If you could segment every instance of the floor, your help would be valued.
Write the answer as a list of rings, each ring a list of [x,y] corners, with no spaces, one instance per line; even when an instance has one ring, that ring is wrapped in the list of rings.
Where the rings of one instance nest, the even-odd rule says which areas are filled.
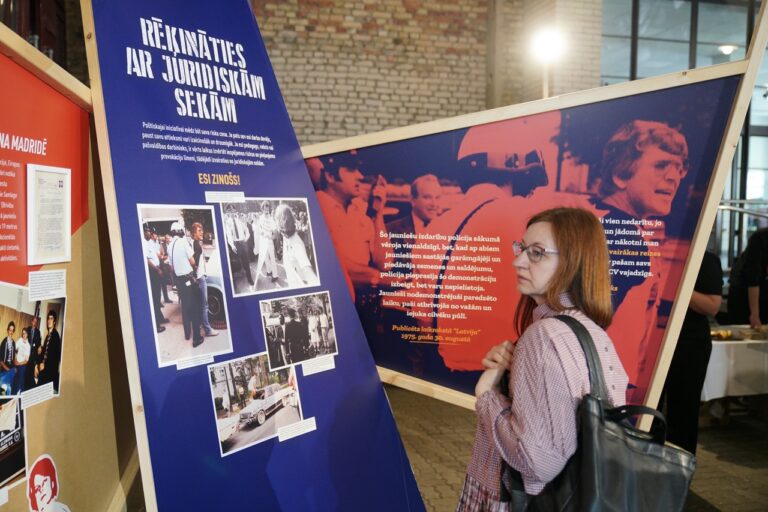
[[[765,415],[758,416],[748,402],[740,401],[729,404],[730,411],[721,421],[705,417],[700,431],[697,468],[686,507],[686,511],[768,511],[768,422]],[[474,436],[475,421],[474,412],[391,386],[385,386],[402,438],[428,511],[443,512],[454,510],[463,479]],[[764,403],[759,404],[761,412],[765,410]]]

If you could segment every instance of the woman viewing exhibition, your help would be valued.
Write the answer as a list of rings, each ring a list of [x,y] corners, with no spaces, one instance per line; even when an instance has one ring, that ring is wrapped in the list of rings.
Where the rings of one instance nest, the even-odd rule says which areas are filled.
[[[577,411],[583,396],[591,391],[585,357],[577,337],[565,323],[553,317],[564,314],[573,317],[584,325],[593,339],[603,368],[610,398],[615,406],[624,404],[628,379],[611,341],[604,330],[612,320],[611,290],[607,244],[601,224],[591,212],[574,208],[556,208],[539,213],[529,220],[522,241],[513,244],[518,289],[522,295],[517,307],[515,322],[519,338],[516,344],[506,341],[492,348],[482,362],[485,369],[476,386],[476,409],[478,420],[475,442],[458,506],[458,511],[490,511],[513,510],[501,493],[503,460],[508,466],[504,472],[505,489],[515,488],[513,481],[521,482],[526,495],[536,495],[561,472],[577,447]]]

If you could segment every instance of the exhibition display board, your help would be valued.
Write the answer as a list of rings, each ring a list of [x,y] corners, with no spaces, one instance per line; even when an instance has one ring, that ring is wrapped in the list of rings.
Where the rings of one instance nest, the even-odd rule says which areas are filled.
[[[0,159],[0,318],[2,329],[0,350],[0,505],[12,510],[116,510],[126,503],[120,480],[104,316],[98,240],[89,159],[89,124],[90,94],[87,88],[10,30],[0,24]]]
[[[481,360],[492,346],[518,337],[513,320],[518,300],[512,243],[521,240],[528,219],[538,212],[558,206],[579,206],[595,213],[604,226],[610,256],[614,320],[608,330],[630,380],[628,402],[656,404],[730,164],[766,42],[766,27],[759,24],[745,61],[634,82],[302,148],[319,197],[337,193],[345,180],[357,187],[346,196],[346,208],[357,222],[333,223],[336,214],[331,207],[324,210],[373,353],[384,380],[471,408],[474,388],[482,368]],[[370,253],[354,250],[351,240],[370,247]]]
[[[149,510],[226,510],[240,508],[271,510],[424,510],[418,490],[315,196],[275,78],[247,1],[201,2],[142,1],[118,4],[100,0],[82,3],[102,175],[145,497]]]

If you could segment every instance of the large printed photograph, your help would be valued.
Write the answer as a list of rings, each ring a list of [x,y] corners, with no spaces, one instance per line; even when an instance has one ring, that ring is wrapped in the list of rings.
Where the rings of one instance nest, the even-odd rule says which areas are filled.
[[[177,364],[193,358],[202,358],[232,352],[232,346],[222,268],[219,253],[219,240],[212,206],[148,205],[139,204],[138,211],[148,294],[148,303],[152,316],[158,365],[162,367]]]
[[[245,202],[221,204],[232,287],[235,297],[318,286],[320,282],[309,211],[306,198],[248,198]]]
[[[627,400],[640,404],[645,397],[708,187],[739,79],[726,78],[648,93],[309,158],[306,162],[377,364],[390,369],[471,394],[488,349],[506,339],[517,339],[512,320],[520,295],[516,288],[512,243],[521,239],[528,219],[540,211],[557,206],[578,206],[594,212],[603,224],[610,252],[614,319],[608,331],[631,381]]]

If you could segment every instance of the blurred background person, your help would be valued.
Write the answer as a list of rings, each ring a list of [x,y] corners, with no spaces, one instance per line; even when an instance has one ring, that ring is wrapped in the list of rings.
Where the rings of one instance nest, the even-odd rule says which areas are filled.
[[[385,251],[382,238],[378,234],[387,230],[384,221],[384,207],[386,203],[386,181],[380,174],[371,188],[367,211],[357,204],[362,194],[363,175],[361,169],[363,165],[354,152],[347,152],[325,157],[322,161],[323,165],[320,175],[320,190],[317,195],[338,255],[354,296],[359,290],[366,294],[371,287],[377,287],[381,280],[380,272],[384,269]]]
[[[255,227],[258,238],[258,261],[255,273],[255,279],[257,283],[253,288],[256,289],[261,271],[266,264],[265,274],[268,281],[275,282],[279,280],[276,261],[274,244],[273,239],[277,230],[277,226],[273,217],[271,205],[269,201],[264,201],[261,206],[261,214]]]
[[[31,320],[31,325],[27,328],[28,334],[28,338],[30,345],[30,355],[25,373],[24,390],[34,388],[36,379],[35,366],[36,368],[38,354],[41,349],[42,339],[39,327],[39,318],[35,315]]]
[[[14,394],[17,394],[21,392],[25,389],[27,366],[30,358],[31,348],[28,337],[29,336],[28,329],[21,329],[20,336],[16,342],[16,354],[15,358],[16,374],[14,380]]]
[[[218,335],[220,333],[212,328],[209,322],[208,315],[207,270],[207,262],[203,248],[203,235],[204,231],[201,223],[196,222],[192,224],[192,230],[193,248],[196,271],[197,281],[200,297],[201,310],[200,311],[201,319],[205,335],[209,337]]]
[[[405,233],[423,233],[426,227],[440,212],[440,201],[442,194],[442,187],[437,177],[432,174],[425,174],[415,179],[410,186],[410,198],[411,210],[410,214],[389,222],[386,226],[388,232],[400,234]]]
[[[698,424],[702,390],[712,349],[712,342],[708,317],[714,317],[719,310],[722,298],[723,274],[720,261],[716,255],[710,252],[705,252],[698,274],[687,312],[683,323],[666,379],[664,388],[659,404],[659,411],[666,407],[666,439],[692,453],[696,453],[698,434]]]
[[[43,385],[49,382],[53,384],[54,393],[58,393],[59,387],[60,366],[62,350],[61,337],[57,330],[57,313],[53,310],[49,310],[46,321],[47,332],[42,344],[41,351],[37,360],[37,385]]]
[[[148,270],[152,303],[154,315],[156,331],[158,333],[165,331],[165,327],[161,324],[168,323],[161,310],[162,306],[161,301],[161,282],[163,278],[163,274],[161,269],[160,250],[159,244],[153,238],[154,229],[149,224],[145,223],[143,228],[144,234],[143,246]]]
[[[16,351],[15,346],[16,345],[14,337],[15,329],[15,322],[11,321],[7,324],[7,335],[0,344],[0,374],[0,393],[5,396],[13,395],[14,381],[16,373],[15,362]]]
[[[250,285],[254,286],[254,279],[251,271],[248,244],[250,237],[249,230],[247,224],[243,219],[243,215],[237,212],[234,208],[230,208],[229,214],[226,216],[225,228],[227,236],[227,242],[231,251],[244,273]]]
[[[296,220],[292,210],[287,204],[280,204],[275,211],[276,226],[281,235],[282,243],[282,261],[289,288],[318,285],[319,281],[311,262],[305,244],[296,227]]]
[[[182,311],[182,322],[186,339],[192,338],[192,346],[196,347],[203,343],[204,338],[201,332],[202,321],[201,314],[201,298],[196,275],[194,249],[189,239],[184,236],[184,229],[181,223],[175,221],[170,229],[174,235],[170,248],[170,261],[174,274]]]
[[[728,296],[728,311],[730,324],[748,324],[755,329],[759,329],[768,322],[768,229],[763,228],[753,233],[749,239],[747,247],[734,264],[731,272]]]

